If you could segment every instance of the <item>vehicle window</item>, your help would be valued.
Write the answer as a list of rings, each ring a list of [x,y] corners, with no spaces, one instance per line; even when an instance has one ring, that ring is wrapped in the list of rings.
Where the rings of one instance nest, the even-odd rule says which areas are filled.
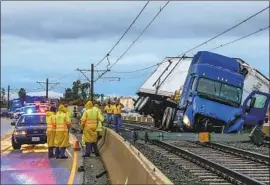
[[[191,91],[194,91],[195,89],[196,81],[194,76],[192,82],[191,87]]]
[[[16,109],[15,112],[20,112],[20,109]]]
[[[220,96],[225,99],[228,100],[230,100],[236,102],[240,102],[241,96],[241,92],[242,92],[240,88],[236,88],[232,86],[225,84],[224,83],[221,87]]]
[[[198,82],[198,85],[197,90],[199,94],[202,94],[209,97],[210,98],[215,99],[218,101],[222,101],[225,103],[233,104],[237,104],[239,106],[241,101],[242,95],[242,89],[239,87],[232,86],[224,83],[208,79],[204,78],[200,78]]]
[[[203,78],[202,77],[199,81],[198,88],[196,89],[200,92],[211,95],[218,96],[220,91],[221,83],[213,81],[214,80],[210,80]]]
[[[21,116],[17,123],[18,126],[22,126],[37,125],[41,125],[46,124],[46,116],[44,115],[24,115],[26,116]]]
[[[255,100],[254,108],[264,108],[267,98],[265,95],[260,94],[256,94],[254,95],[256,98],[256,102]]]

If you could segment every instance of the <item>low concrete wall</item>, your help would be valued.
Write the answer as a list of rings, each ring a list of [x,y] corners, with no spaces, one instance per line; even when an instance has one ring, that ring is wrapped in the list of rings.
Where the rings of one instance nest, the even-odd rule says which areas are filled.
[[[164,174],[145,157],[134,147],[120,136],[111,130],[111,129],[105,128],[103,130],[103,139],[98,143],[100,150],[101,157],[108,172],[110,184],[173,184]]]

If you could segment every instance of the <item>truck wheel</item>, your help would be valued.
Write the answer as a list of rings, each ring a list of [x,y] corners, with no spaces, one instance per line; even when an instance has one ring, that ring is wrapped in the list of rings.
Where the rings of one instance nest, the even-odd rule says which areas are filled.
[[[145,97],[140,104],[138,108],[138,111],[141,111],[147,104],[150,100],[150,97]]]
[[[164,112],[162,119],[162,123],[161,124],[162,128],[165,128],[166,126],[166,122],[167,120],[169,107],[167,107]]]
[[[173,108],[168,108],[167,119],[166,120],[166,124],[165,128],[168,130],[170,130],[172,126],[172,122],[174,117],[175,109]]]
[[[21,148],[21,145],[15,142],[13,135],[12,138],[12,145],[13,149],[15,149],[16,150]]]
[[[137,111],[139,106],[144,98],[145,97],[139,97],[139,99],[135,102],[134,109],[136,111]]]

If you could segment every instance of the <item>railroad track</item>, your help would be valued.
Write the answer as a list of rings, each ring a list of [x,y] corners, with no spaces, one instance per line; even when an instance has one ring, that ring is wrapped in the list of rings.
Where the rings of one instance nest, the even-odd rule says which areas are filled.
[[[231,147],[224,146],[217,144],[201,144],[192,142],[184,141],[152,141],[152,144],[154,144],[153,149],[164,153],[168,152],[167,156],[172,159],[178,161],[196,175],[198,175],[202,182],[206,181],[210,184],[252,184],[256,185],[269,184],[269,157],[265,156],[255,153],[249,152]]]

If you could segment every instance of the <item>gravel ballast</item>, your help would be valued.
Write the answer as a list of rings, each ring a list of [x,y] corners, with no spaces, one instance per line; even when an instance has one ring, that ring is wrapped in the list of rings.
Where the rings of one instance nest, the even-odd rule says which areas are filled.
[[[255,145],[251,143],[247,143],[233,142],[218,142],[221,144],[225,145],[230,146],[241,149],[253,152],[258,153],[269,156],[270,154],[270,149],[266,147],[262,146],[258,147]]]
[[[197,185],[202,184],[204,183],[200,182],[198,178],[188,171],[184,169],[179,165],[171,160],[165,156],[164,156],[156,151],[151,149],[148,144],[146,144],[142,142],[135,142],[137,143],[132,143],[134,147],[135,147],[146,157],[158,168],[175,184],[186,184]]]

